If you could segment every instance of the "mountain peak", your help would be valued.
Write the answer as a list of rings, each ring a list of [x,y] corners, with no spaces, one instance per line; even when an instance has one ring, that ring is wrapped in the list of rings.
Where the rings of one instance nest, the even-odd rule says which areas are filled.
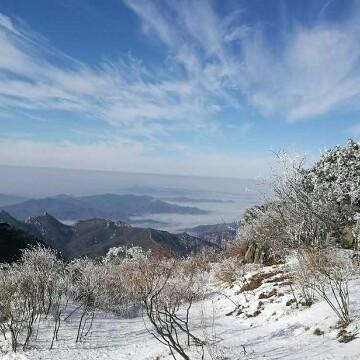
[[[57,224],[63,225],[62,223],[49,213],[45,211],[44,211],[42,215],[32,216],[29,217],[25,219],[25,223],[30,224],[36,222],[45,222],[43,221],[51,222]]]

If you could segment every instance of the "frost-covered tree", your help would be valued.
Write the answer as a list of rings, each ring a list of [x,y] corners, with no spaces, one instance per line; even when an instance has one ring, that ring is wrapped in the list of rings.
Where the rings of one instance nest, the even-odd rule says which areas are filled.
[[[282,153],[278,156],[282,164],[282,171],[274,176],[273,189],[276,200],[282,205],[278,209],[286,224],[287,230],[294,243],[319,244],[325,245],[332,241],[340,241],[343,237],[342,233],[345,228],[354,226],[359,208],[360,158],[360,144],[350,140],[346,147],[336,147],[324,153],[319,160],[311,168],[305,169],[303,159],[291,159]]]
[[[320,159],[315,165],[304,173],[303,182],[304,188],[316,201],[325,211],[330,209],[329,214],[333,216],[328,220],[332,222],[333,231],[342,231],[347,227],[353,230],[353,237],[350,242],[355,249],[358,249],[358,232],[357,232],[360,207],[360,143],[352,140],[348,140],[347,146],[343,147],[338,146],[325,152]],[[338,237],[342,234],[332,234]]]
[[[257,261],[266,248],[276,252],[305,245],[326,246],[332,243],[340,243],[358,249],[360,234],[359,208],[360,204],[360,143],[349,140],[346,147],[338,146],[324,153],[319,160],[310,168],[304,167],[304,157],[296,157],[292,158],[283,153],[278,154],[280,166],[278,170],[272,177],[272,198],[263,205],[251,208],[246,211],[240,224],[237,241],[233,250],[251,261]]]
[[[341,207],[341,211],[344,211],[347,207],[351,207],[351,211],[356,211],[360,209],[360,142],[356,142],[352,140],[348,140],[346,147],[337,146],[325,152],[312,168],[306,171],[304,175],[304,186],[307,191],[318,195],[320,201],[333,201]]]

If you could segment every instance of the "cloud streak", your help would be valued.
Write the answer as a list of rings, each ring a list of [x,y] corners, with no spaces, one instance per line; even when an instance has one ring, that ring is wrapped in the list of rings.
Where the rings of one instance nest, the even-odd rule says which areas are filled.
[[[187,123],[197,129],[205,128],[211,117],[230,107],[234,109],[251,105],[267,116],[279,116],[291,121],[295,121],[318,116],[356,102],[360,94],[360,35],[358,12],[345,23],[336,25],[324,22],[306,28],[301,26],[289,32],[279,51],[274,53],[259,26],[246,24],[242,19],[243,10],[239,9],[227,16],[219,16],[208,1],[156,2],[152,1],[124,0],[128,7],[138,15],[144,30],[148,36],[158,38],[169,52],[165,63],[151,69],[141,61],[131,58],[103,62],[95,66],[90,66],[53,49],[42,37],[4,15],[0,15],[0,104],[2,108],[20,107],[30,110],[53,109],[88,113],[113,124],[129,129],[136,123],[162,122],[164,129],[172,122],[183,124]]]
[[[112,158],[110,169],[115,169],[115,153],[121,153],[124,158],[135,158],[134,162],[122,160],[120,165],[131,171],[148,166],[172,172],[187,171],[187,165],[173,166],[174,160],[154,154],[152,150],[172,148],[192,164],[191,158],[208,165],[210,174],[213,169],[212,160],[218,168],[225,164],[224,172],[230,174],[230,163],[235,167],[242,158],[241,153],[231,155],[215,151],[207,161],[206,155],[198,151],[198,157],[190,141],[174,139],[180,133],[222,137],[231,126],[237,126],[238,133],[248,136],[253,126],[252,121],[239,115],[238,124],[227,125],[227,110],[244,114],[249,108],[265,117],[279,118],[284,121],[293,122],[324,116],[334,111],[356,108],[360,98],[360,17],[358,9],[354,9],[352,16],[343,22],[328,22],[325,15],[329,5],[323,7],[317,21],[310,25],[298,24],[280,33],[276,48],[268,37],[269,27],[245,21],[246,9],[237,8],[227,14],[217,13],[212,1],[157,1],[123,0],[128,8],[138,16],[144,35],[151,41],[159,43],[164,54],[163,62],[153,65],[132,57],[105,60],[97,64],[89,64],[67,55],[52,47],[46,38],[33,32],[20,21],[0,14],[0,114],[28,114],[29,120],[40,118],[43,111],[55,111],[95,118],[115,129],[116,137],[92,145],[104,157]],[[72,154],[60,161],[56,156],[51,158],[56,166],[91,166],[74,154],[79,153],[85,159],[90,152],[95,168],[101,168],[100,160],[87,145],[63,141],[50,147],[49,143],[37,144],[30,142],[16,141],[13,154],[6,152],[5,146],[10,144],[1,140],[0,154],[13,160],[14,165],[29,160],[34,165],[50,165],[49,152]],[[35,155],[28,159],[24,155],[32,151]],[[140,143],[139,136],[147,140]]]
[[[360,39],[359,10],[355,9],[351,18],[342,23],[329,23],[320,15],[317,22],[307,27],[299,25],[286,31],[277,41],[282,44],[276,52],[267,35],[269,29],[256,24],[251,26],[243,22],[241,9],[231,15],[219,18],[207,1],[186,1],[161,4],[161,11],[151,2],[132,1],[126,0],[127,5],[141,18],[147,33],[156,36],[170,49],[176,52],[176,60],[182,64],[187,74],[197,79],[203,89],[220,95],[232,106],[244,106],[244,99],[266,116],[275,116],[294,121],[317,117],[346,106],[356,104],[360,95]],[[326,12],[326,8],[322,8],[322,15]]]
[[[51,109],[90,114],[111,124],[132,131],[140,127],[143,132],[161,123],[163,131],[174,129],[174,121],[177,128],[192,126],[194,130],[205,128],[208,116],[218,111],[219,107],[215,98],[195,81],[163,69],[160,65],[158,69],[149,69],[140,61],[130,57],[114,61],[107,61],[92,67],[69,57],[44,44],[41,38],[24,30],[20,25],[3,15],[0,19],[0,107],[4,109],[19,108],[36,111]],[[64,66],[55,65],[53,57]]]

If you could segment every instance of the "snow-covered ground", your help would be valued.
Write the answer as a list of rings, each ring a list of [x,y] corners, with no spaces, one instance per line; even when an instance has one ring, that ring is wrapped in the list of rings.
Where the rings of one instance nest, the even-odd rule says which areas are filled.
[[[296,307],[291,290],[288,284],[289,280],[284,274],[285,265],[276,266],[254,269],[248,273],[247,279],[260,272],[262,279],[261,286],[251,291],[239,292],[244,282],[239,280],[230,288],[212,280],[205,299],[194,304],[192,311],[193,329],[200,337],[206,335],[217,341],[208,349],[220,359],[360,359],[360,337],[346,343],[340,343],[336,337],[340,330],[336,328],[337,318],[325,302],[319,301],[309,307]],[[53,350],[48,350],[52,330],[44,324],[40,329],[38,340],[28,352],[15,354],[9,353],[2,355],[2,359],[47,359],[51,360],[82,359],[107,359],[126,360],[157,359],[168,360],[172,359],[168,350],[147,332],[142,316],[124,320],[108,314],[97,314],[92,333],[81,343],[75,344],[77,325],[76,316],[71,318],[60,330],[59,339]],[[360,326],[360,322],[357,317],[360,313],[360,279],[350,282],[351,308],[355,319],[348,330],[353,332]],[[191,359],[201,359],[200,352],[192,352]],[[4,352],[7,346],[1,339],[0,344]],[[207,359],[211,358],[207,353]]]

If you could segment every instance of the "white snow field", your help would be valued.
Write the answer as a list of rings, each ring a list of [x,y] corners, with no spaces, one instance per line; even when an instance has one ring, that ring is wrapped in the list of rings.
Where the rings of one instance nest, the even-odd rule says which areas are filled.
[[[243,282],[237,281],[231,288],[219,284],[213,276],[209,276],[209,285],[205,299],[194,304],[192,309],[193,329],[200,337],[206,335],[217,341],[206,350],[205,359],[334,359],[360,359],[360,337],[346,343],[339,342],[337,338],[339,330],[336,326],[337,320],[336,316],[324,301],[318,301],[310,307],[296,306],[291,290],[288,284],[286,265],[276,265],[269,267],[257,268],[253,266],[246,278],[258,273],[264,274],[261,286],[252,291],[240,292]],[[26,352],[10,353],[8,344],[0,340],[2,351],[0,358],[5,360],[16,359],[20,360],[31,359],[68,360],[94,359],[139,360],[146,359],[163,360],[172,359],[171,355],[166,347],[158,342],[145,328],[144,320],[141,316],[129,319],[119,318],[109,314],[97,313],[92,331],[83,342],[75,344],[77,325],[76,315],[63,324],[53,350],[49,350],[51,335],[51,329],[42,324],[37,341],[32,343],[32,349]],[[350,294],[353,322],[348,328],[349,332],[356,332],[360,325],[359,317],[360,311],[360,279],[350,281]],[[201,359],[201,352],[193,350],[190,354],[191,359]],[[314,335],[314,330],[321,335]]]

